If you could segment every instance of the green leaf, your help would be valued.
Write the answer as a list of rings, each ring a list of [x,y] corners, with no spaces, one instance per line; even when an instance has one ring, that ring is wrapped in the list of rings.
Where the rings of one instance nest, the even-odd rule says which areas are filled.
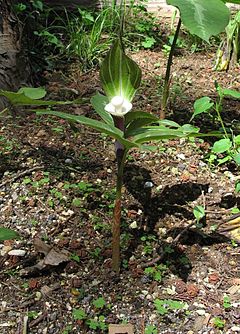
[[[16,232],[10,229],[6,228],[1,228],[0,226],[0,241],[9,240],[10,240],[14,239],[19,238],[19,234]]]
[[[216,153],[221,153],[225,152],[231,148],[232,147],[232,143],[230,139],[228,138],[223,138],[225,139],[221,139],[215,142],[212,148],[212,151]]]
[[[175,128],[179,128],[180,126],[179,124],[171,120],[163,119],[165,120],[160,120],[159,123],[159,125],[163,125]]]
[[[98,93],[91,98],[91,103],[95,110],[98,114],[107,124],[114,125],[113,119],[110,113],[106,112],[104,108],[109,101],[109,99],[105,96],[101,94]]]
[[[230,12],[226,5],[222,2],[218,0],[167,0],[167,4],[177,7],[180,11],[181,18],[184,25],[190,32],[192,34],[196,35],[202,39],[208,42],[210,37],[217,35],[224,30],[227,25],[229,21],[230,16]]]
[[[62,105],[74,103],[78,102],[79,104],[79,100],[71,101],[65,101],[67,102],[59,101],[47,101],[36,99],[31,98],[27,96],[23,93],[19,92],[14,92],[2,90],[0,90],[0,96],[4,96],[9,100],[11,104],[16,106],[25,105],[47,106],[54,105]]]
[[[238,135],[234,137],[234,143],[238,146],[239,145],[240,147],[240,135]]]
[[[153,127],[146,127],[134,130],[130,135],[133,136],[133,141],[137,143],[141,143],[158,140],[169,139],[179,138],[183,136],[184,136],[182,131],[173,129],[170,129],[166,127],[161,126],[157,127],[151,126]]]
[[[136,91],[140,84],[141,80],[141,71],[137,64],[130,58],[126,56],[123,50],[119,39],[117,39],[112,46],[106,57],[102,63],[100,70],[100,78],[104,89],[107,95],[110,99],[115,96],[121,96],[130,101],[131,101]]]
[[[125,124],[127,124],[125,134],[126,138],[127,137],[131,136],[131,132],[134,130],[146,125],[156,122],[160,121],[159,120],[157,117],[151,114],[144,112],[136,112],[132,111],[134,112],[129,112],[125,117]]]
[[[193,210],[194,217],[196,218],[197,222],[199,222],[205,215],[205,210],[203,206],[199,205],[197,206],[195,206]]]
[[[17,94],[22,94],[22,93],[27,97],[31,98],[32,99],[40,99],[46,96],[46,92],[47,93],[45,89],[41,87],[36,88],[30,87],[23,87],[18,90]]]
[[[69,121],[76,122],[90,127],[100,132],[100,133],[104,133],[108,135],[117,140],[128,149],[132,147],[139,147],[136,143],[129,141],[123,137],[123,132],[117,128],[109,124],[103,123],[103,122],[91,119],[84,116],[78,116],[56,111],[44,111],[40,110],[42,111],[37,111],[37,114],[41,114],[39,115],[45,114],[59,117],[65,119]]]
[[[93,305],[97,308],[103,308],[106,304],[106,300],[105,302],[104,298],[100,297],[99,298],[93,301]]]
[[[146,36],[145,39],[141,44],[141,46],[147,49],[152,48],[156,42],[155,38],[153,37]]]
[[[133,141],[136,143],[142,143],[155,140],[172,139],[184,137],[190,137],[193,135],[198,135],[198,133],[199,129],[188,124],[183,125],[183,126],[176,129],[169,128],[165,126],[162,125],[158,126],[151,126],[137,129],[133,130],[128,134],[133,137]]]
[[[194,106],[194,112],[191,118],[191,121],[196,115],[207,112],[214,104],[209,97],[205,96],[206,97],[199,98],[199,99],[195,101]]]
[[[237,99],[240,99],[240,92],[236,91],[237,90],[226,89],[222,89],[223,94],[226,96],[230,96]]]
[[[156,308],[158,313],[161,315],[163,315],[169,312],[168,311],[167,307],[165,307],[166,303],[165,304],[165,300],[156,299],[154,302]]]
[[[73,309],[72,314],[72,315],[75,320],[82,320],[86,319],[87,316],[84,310],[82,309]]]
[[[236,164],[240,166],[240,153],[238,153],[234,155],[233,158],[236,163]]]

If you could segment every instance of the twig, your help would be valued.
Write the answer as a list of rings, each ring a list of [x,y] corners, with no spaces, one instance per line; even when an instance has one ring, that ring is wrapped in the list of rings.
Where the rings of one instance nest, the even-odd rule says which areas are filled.
[[[176,245],[183,234],[191,227],[197,223],[194,221],[193,222],[186,226],[174,239],[172,243],[174,245]]]
[[[31,322],[29,325],[30,329],[31,328],[37,325],[47,316],[47,312],[45,312],[42,314],[37,318],[32,321]]]
[[[160,261],[163,257],[163,253],[162,255],[160,255],[153,259],[145,263],[141,264],[141,268],[144,268],[149,267]]]
[[[14,182],[20,178],[21,178],[32,173],[33,171],[40,170],[44,168],[44,166],[36,166],[34,167],[19,173],[10,179],[6,180],[0,184],[0,188],[4,186],[9,183],[13,183]]]
[[[28,316],[24,316],[23,321],[23,330],[22,334],[27,334],[27,330],[28,320]]]

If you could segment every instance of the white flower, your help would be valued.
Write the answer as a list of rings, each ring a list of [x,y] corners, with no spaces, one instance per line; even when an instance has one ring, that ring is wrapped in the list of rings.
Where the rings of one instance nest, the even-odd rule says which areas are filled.
[[[132,104],[121,96],[114,96],[111,100],[111,102],[106,105],[105,108],[106,111],[115,116],[122,117],[129,112],[132,108]]]

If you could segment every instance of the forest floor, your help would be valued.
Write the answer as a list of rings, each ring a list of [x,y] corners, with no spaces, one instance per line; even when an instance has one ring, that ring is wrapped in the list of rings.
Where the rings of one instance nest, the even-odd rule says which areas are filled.
[[[233,163],[218,166],[208,161],[209,152],[214,139],[202,140],[172,140],[160,143],[154,152],[131,151],[125,171],[121,248],[122,267],[119,278],[111,270],[111,228],[116,166],[112,139],[79,125],[79,132],[74,133],[67,122],[52,117],[38,116],[21,111],[14,120],[9,116],[0,121],[0,225],[18,231],[21,236],[19,240],[3,242],[0,246],[0,334],[43,333],[47,334],[88,333],[108,333],[108,324],[133,324],[135,334],[240,333],[240,255],[238,243],[230,235],[217,228],[240,209],[240,196],[235,191],[235,185],[239,177],[239,172]],[[196,99],[206,95],[216,100],[214,79],[225,88],[240,89],[240,79],[239,68],[223,73],[212,71],[215,51],[194,53],[180,52],[174,59],[170,102],[167,117],[182,124],[188,123],[193,111],[193,104]],[[160,51],[140,51],[132,56],[143,69],[143,83],[136,97],[137,108],[159,114],[162,77],[166,66],[166,56]],[[76,65],[67,70],[57,70],[48,77],[49,98],[73,99],[77,95],[88,97],[101,90],[97,72],[93,71],[81,76]],[[235,99],[225,99],[223,105],[223,119],[227,126],[239,125],[240,107]],[[67,106],[65,111],[96,118],[90,104]],[[198,204],[205,208],[206,218],[200,227],[194,220],[193,209]],[[203,131],[213,130],[213,124],[208,116],[196,118],[195,124]],[[14,250],[23,250],[21,255],[8,255]],[[28,330],[24,332],[26,323]]]

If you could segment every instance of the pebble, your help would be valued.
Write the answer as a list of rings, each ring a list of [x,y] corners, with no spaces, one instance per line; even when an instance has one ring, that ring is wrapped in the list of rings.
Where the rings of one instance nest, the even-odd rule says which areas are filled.
[[[8,255],[13,256],[25,256],[26,252],[25,250],[18,249],[16,250],[12,250],[8,252]]]
[[[234,326],[230,328],[232,329],[231,330],[236,332],[240,332],[240,327],[238,326]]]
[[[177,158],[179,158],[181,160],[185,160],[186,158],[184,154],[180,153],[181,154],[177,154]]]

